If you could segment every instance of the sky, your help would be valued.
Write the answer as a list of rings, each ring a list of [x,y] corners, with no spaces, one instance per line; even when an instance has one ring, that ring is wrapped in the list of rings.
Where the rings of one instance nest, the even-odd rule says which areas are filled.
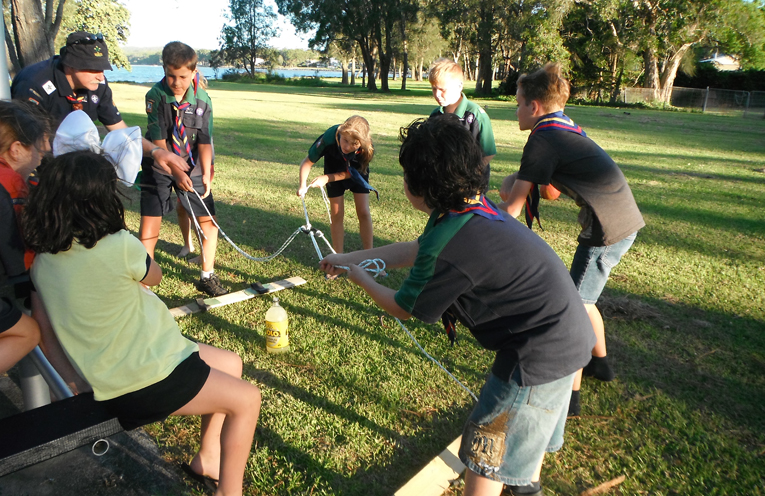
[[[217,49],[219,45],[218,39],[223,25],[226,21],[222,14],[228,10],[229,0],[120,0],[131,13],[130,34],[126,47],[161,47],[171,41],[181,41],[197,49]],[[270,45],[276,48],[308,48],[308,35],[300,36],[286,17],[279,16],[278,24],[280,36],[272,40]],[[175,30],[167,20],[176,17],[181,18],[183,12],[187,12],[190,7],[194,9],[192,14],[187,15],[187,19],[177,23],[179,27]],[[274,0],[265,0],[266,5],[270,5],[276,11]],[[163,19],[164,23],[159,23],[156,19]]]

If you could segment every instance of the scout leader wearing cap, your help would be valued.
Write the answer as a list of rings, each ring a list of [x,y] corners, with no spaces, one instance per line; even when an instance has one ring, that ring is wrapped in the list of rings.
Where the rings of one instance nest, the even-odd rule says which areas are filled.
[[[14,77],[11,89],[12,98],[36,104],[48,112],[52,120],[52,130],[55,131],[66,116],[73,111],[82,110],[94,121],[99,121],[110,131],[127,127],[112,99],[112,94],[104,75],[104,70],[112,70],[109,60],[108,49],[103,35],[80,31],[68,35],[65,47],[61,48],[60,55],[24,68]],[[185,171],[188,167],[184,160],[172,153],[154,146],[150,141],[144,140],[143,145],[144,153],[153,157],[160,167],[171,173],[173,167]]]
[[[98,120],[108,128],[122,122],[122,118],[112,99],[112,93],[104,77],[104,70],[112,70],[109,60],[107,46],[101,34],[95,35],[84,32],[76,32],[69,35],[65,46],[61,48],[60,55],[24,68],[15,77],[12,84],[12,98],[38,104],[49,113],[53,121],[54,130],[72,110],[84,110],[93,121]]]

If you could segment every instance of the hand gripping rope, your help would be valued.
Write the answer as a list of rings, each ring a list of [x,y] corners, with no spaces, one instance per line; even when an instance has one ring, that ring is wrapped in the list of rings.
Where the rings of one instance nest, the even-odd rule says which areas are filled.
[[[305,198],[301,197],[306,224],[298,228],[285,242],[278,250],[271,255],[264,257],[254,257],[239,248],[223,231],[210,213],[197,191],[193,190],[208,215],[226,241],[243,256],[255,262],[267,262],[280,254],[294,239],[300,233],[307,233],[310,237],[320,261],[324,258],[315,238],[323,239],[332,254],[336,252],[321,231],[311,226],[308,216]],[[478,400],[475,394],[452,374],[439,362],[425,351],[416,339],[398,318],[393,317],[397,322],[424,355],[439,367],[476,401]],[[385,274],[386,264],[381,258],[364,260],[357,266],[373,274],[374,279]],[[187,201],[185,207],[194,221],[194,225],[201,245],[201,240],[204,236],[192,209],[186,192],[181,192],[181,197]],[[321,187],[322,195],[329,215],[329,203],[324,187]],[[350,271],[348,266],[335,265],[335,267]],[[203,250],[200,250],[203,258]]]

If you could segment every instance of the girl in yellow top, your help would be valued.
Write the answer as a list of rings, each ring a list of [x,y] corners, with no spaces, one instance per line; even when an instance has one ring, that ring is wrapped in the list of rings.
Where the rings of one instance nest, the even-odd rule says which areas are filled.
[[[127,430],[163,419],[170,415],[202,415],[201,448],[185,469],[198,478],[218,482],[216,495],[242,495],[242,483],[260,407],[260,390],[241,379],[242,361],[235,353],[190,341],[182,335],[167,307],[146,286],[158,285],[162,276],[161,269],[149,256],[141,242],[127,231],[115,170],[103,157],[88,151],[63,154],[41,171],[39,186],[32,190],[24,216],[24,233],[27,243],[37,254],[32,270],[32,277],[57,338],[75,368],[92,387],[95,401],[102,401]]]

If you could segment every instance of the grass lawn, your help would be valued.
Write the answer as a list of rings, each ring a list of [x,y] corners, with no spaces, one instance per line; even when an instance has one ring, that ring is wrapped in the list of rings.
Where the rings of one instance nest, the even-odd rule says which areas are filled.
[[[599,304],[605,316],[609,354],[619,377],[612,383],[583,382],[582,417],[568,422],[565,448],[548,458],[542,475],[547,494],[573,495],[625,474],[626,480],[608,494],[694,495],[765,494],[765,156],[765,121],[696,114],[613,108],[569,107],[567,113],[618,162],[626,175],[647,224],[611,278]],[[266,296],[179,320],[182,331],[192,339],[236,351],[244,358],[246,379],[262,388],[263,407],[246,475],[246,494],[391,495],[459,434],[474,401],[420,353],[402,330],[344,277],[329,283],[317,269],[318,258],[307,236],[300,236],[277,258],[266,264],[251,263],[220,239],[216,267],[224,283],[237,290],[252,282],[302,276],[308,284],[278,294],[290,317],[291,354],[273,356],[265,353],[264,316],[271,302]],[[297,196],[298,166],[316,136],[354,113],[364,115],[371,123],[376,154],[371,166],[371,182],[380,192],[380,200],[371,199],[376,246],[417,237],[427,218],[408,206],[397,159],[399,127],[431,112],[435,105],[426,83],[410,83],[411,91],[376,95],[353,89],[212,83],[210,91],[215,107],[216,176],[213,188],[221,227],[241,247],[257,257],[272,253],[304,222],[303,207]],[[411,320],[406,325],[425,348],[477,394],[493,357],[461,326],[459,344],[451,349],[440,327]],[[182,242],[173,215],[163,225],[156,256],[166,275],[157,292],[171,308],[198,296],[192,282],[199,270],[174,256]],[[492,198],[504,176],[517,169],[528,132],[518,131],[513,102],[482,99],[492,120],[498,152],[492,164]],[[542,203],[543,231],[537,231],[569,265],[577,242],[576,205],[566,199]],[[199,418],[174,419],[147,428],[169,460],[187,461],[197,447]],[[142,103],[147,86],[113,84],[116,101],[128,125],[147,125]],[[318,191],[312,189],[306,198],[311,223],[329,236],[327,213]],[[347,196],[346,252],[361,248],[351,196]],[[130,194],[128,226],[135,232],[139,225],[139,196]],[[384,283],[397,288],[407,271],[395,270]],[[191,484],[188,494],[202,494]],[[321,173],[320,163],[310,177]]]

